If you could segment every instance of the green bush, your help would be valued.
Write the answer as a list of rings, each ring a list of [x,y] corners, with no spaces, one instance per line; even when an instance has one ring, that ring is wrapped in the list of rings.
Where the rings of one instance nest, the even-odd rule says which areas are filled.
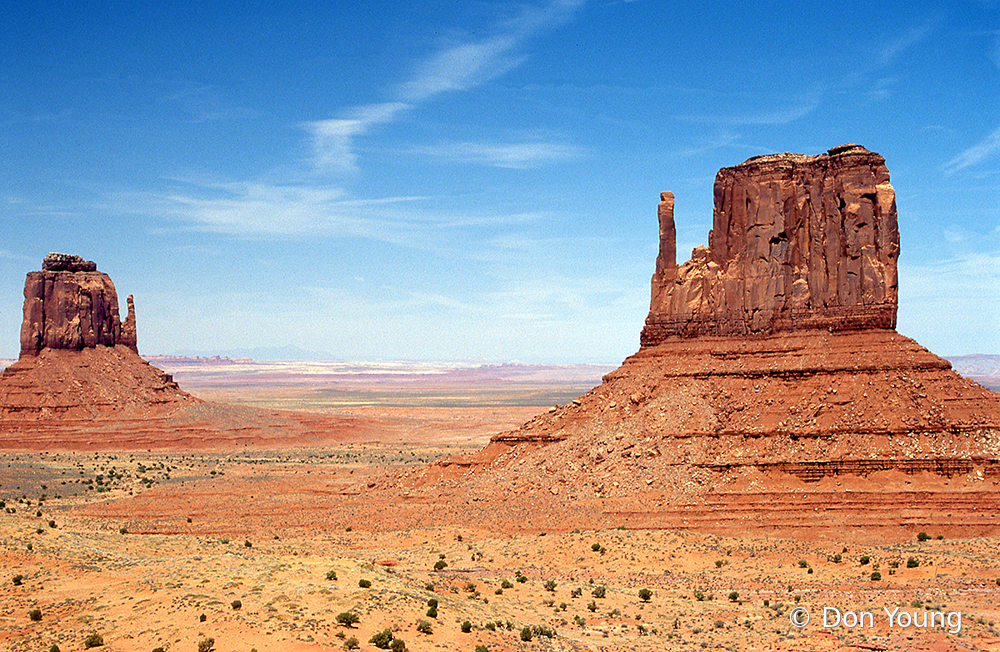
[[[871,573],[870,577],[871,581],[880,581],[881,579],[881,575],[879,571],[875,571]]]
[[[42,617],[42,613],[38,608],[29,611],[29,617],[31,621],[40,621]]]
[[[915,558],[910,556],[907,560],[906,567],[909,568],[915,568],[919,566],[919,561]]]
[[[437,607],[435,606],[430,606],[426,612],[426,616],[431,618],[435,618],[436,619],[438,615]]]
[[[48,652],[61,652],[59,647],[55,644],[51,645]],[[162,648],[160,648],[161,652],[163,652]],[[155,650],[152,652],[156,652]]]
[[[233,610],[237,610],[241,609],[242,605],[242,601],[238,599],[231,602],[231,606]]]
[[[602,547],[600,543],[594,542],[591,546],[591,550],[595,552],[599,552],[601,548]]]
[[[390,629],[388,628],[376,633],[369,639],[369,643],[380,649],[388,649],[394,637]]]
[[[350,628],[360,620],[357,614],[350,612],[342,612],[336,616],[336,621],[343,626]]]
[[[597,610],[597,606],[595,602],[591,601],[587,606],[588,610],[592,612],[596,612]]]
[[[360,643],[357,638],[352,636],[345,641],[343,647],[347,650],[355,650],[360,648]]]
[[[467,633],[471,632],[472,626],[471,622],[467,620],[461,623],[461,630],[463,633]]]
[[[606,597],[606,587],[603,585],[599,585],[591,593],[593,597],[601,599]]]
[[[529,580],[526,576],[518,574],[515,579],[519,583],[525,583]]]
[[[252,542],[248,540],[245,540],[244,545],[247,548],[251,548],[252,546]]]
[[[799,560],[798,565],[799,567],[804,569],[809,567],[808,561],[804,560]]]
[[[24,576],[22,574],[18,574],[13,577],[13,585],[18,586],[22,585],[23,580]]]
[[[545,590],[550,592],[554,592],[556,588],[557,584],[555,581],[550,579],[545,582],[543,586]]]
[[[477,645],[475,649],[475,652],[489,652],[489,649],[484,645]]]
[[[208,619],[207,618],[206,614],[202,613],[199,618],[199,622],[204,622]]]
[[[513,583],[508,580],[509,579],[504,579],[501,584],[501,588],[505,589],[509,589],[513,587]]]
[[[917,534],[917,540],[921,542],[922,542],[926,541],[930,539],[930,536],[925,532],[922,531]]]
[[[359,587],[362,588],[370,588],[371,586],[371,581],[367,579],[360,579],[358,583]]]
[[[84,638],[84,645],[85,649],[88,649],[105,645],[104,644],[103,637],[97,633],[93,633]],[[203,652],[200,649],[199,652]]]
[[[389,648],[391,652],[406,652],[406,644],[402,639],[396,638],[390,642]]]
[[[525,642],[531,641],[533,635],[530,627],[525,625],[520,631],[520,639]]]
[[[870,561],[870,556],[866,555],[863,555],[859,560],[860,565],[867,565]]]
[[[447,562],[446,562],[442,559],[437,561],[434,565],[434,571],[438,571],[442,570],[448,566]]]
[[[416,626],[416,631],[426,634],[432,634],[433,630],[430,622],[423,620],[418,620]]]
[[[327,572],[325,576],[327,580],[332,581],[336,581],[338,578],[337,574],[335,570],[331,570]]]
[[[731,591],[728,596],[729,601],[734,602],[738,601],[738,592],[734,591]]]
[[[210,637],[202,640],[198,644],[198,652],[210,652],[214,647],[214,638]]]
[[[652,596],[652,591],[646,588],[644,588],[639,590],[638,595],[643,602],[649,602]]]

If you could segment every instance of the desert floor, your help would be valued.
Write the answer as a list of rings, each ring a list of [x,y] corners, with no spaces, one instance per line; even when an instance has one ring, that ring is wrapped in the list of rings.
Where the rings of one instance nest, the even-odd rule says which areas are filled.
[[[511,400],[504,404],[426,409],[372,405],[350,408],[353,416],[376,422],[382,438],[332,441],[322,447],[269,450],[0,451],[0,649],[13,651],[82,650],[89,635],[100,635],[104,650],[232,651],[377,649],[371,637],[386,628],[410,650],[510,651],[515,650],[1000,650],[1000,538],[941,538],[931,527],[921,542],[910,531],[867,537],[824,530],[788,538],[734,528],[728,534],[622,527],[595,531],[552,516],[553,528],[511,527],[509,519],[476,517],[474,522],[433,527],[387,526],[377,503],[364,507],[365,478],[481,448],[492,433],[512,427],[544,408]],[[358,617],[350,627],[337,621],[346,612]],[[346,495],[352,496],[350,513],[338,508]]]

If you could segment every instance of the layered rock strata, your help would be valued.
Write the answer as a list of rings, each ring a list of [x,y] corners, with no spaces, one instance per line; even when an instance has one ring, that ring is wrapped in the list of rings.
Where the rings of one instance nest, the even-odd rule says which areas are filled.
[[[128,297],[129,314],[126,319],[124,331],[120,320],[117,294],[113,283],[107,274],[97,271],[96,264],[76,256],[50,253],[43,261],[42,271],[28,272],[24,290],[24,315],[20,338],[20,356],[35,356],[44,348],[74,350],[121,344],[137,352],[132,296]]]
[[[896,265],[899,243],[895,198],[883,157],[851,143],[815,156],[788,153],[754,157],[739,165],[718,171],[714,188],[714,217],[708,245],[695,248],[690,261],[677,266],[672,193],[663,193],[659,207],[660,245],[652,286],[650,311],[640,338],[641,346],[653,346],[671,336],[735,335],[760,334],[806,329],[848,330],[895,327],[897,299]]]

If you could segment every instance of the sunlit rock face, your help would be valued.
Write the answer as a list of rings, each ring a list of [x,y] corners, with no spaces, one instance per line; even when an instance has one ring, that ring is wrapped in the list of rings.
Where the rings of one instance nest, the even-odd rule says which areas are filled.
[[[79,350],[101,346],[123,345],[137,352],[135,321],[132,298],[128,297],[129,314],[123,324],[120,320],[117,293],[109,275],[97,271],[96,264],[76,256],[50,253],[44,260],[41,271],[28,272],[24,292],[25,301],[20,339],[20,357],[37,355],[43,349]]]
[[[659,209],[660,248],[652,283],[650,311],[640,338],[642,347],[654,346],[670,336],[735,335],[761,334],[819,328],[834,331],[895,327],[897,302],[897,263],[899,243],[895,198],[883,157],[851,143],[815,156],[788,153],[759,156],[718,172],[714,187],[714,219],[708,247],[696,247],[689,262],[677,266],[672,193],[662,193]]]

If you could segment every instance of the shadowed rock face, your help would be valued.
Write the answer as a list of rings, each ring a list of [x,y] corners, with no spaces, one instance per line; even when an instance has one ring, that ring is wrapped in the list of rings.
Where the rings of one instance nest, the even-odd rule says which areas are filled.
[[[118,301],[115,287],[107,274],[96,271],[96,264],[76,256],[49,254],[43,262],[43,270],[27,273],[24,292],[24,316],[20,337],[20,356],[35,356],[43,349],[79,350],[101,346],[124,345],[137,352],[135,322],[132,297],[128,297],[129,314],[124,324],[120,321]]]
[[[851,143],[814,157],[788,153],[754,157],[739,165],[718,171],[714,188],[714,220],[708,247],[696,247],[689,262],[677,266],[672,194],[663,192],[659,209],[660,249],[652,282],[650,311],[640,338],[642,347],[654,346],[671,336],[737,335],[760,334],[818,328],[834,331],[895,327],[897,300],[897,263],[899,244],[895,198],[883,157]]]

